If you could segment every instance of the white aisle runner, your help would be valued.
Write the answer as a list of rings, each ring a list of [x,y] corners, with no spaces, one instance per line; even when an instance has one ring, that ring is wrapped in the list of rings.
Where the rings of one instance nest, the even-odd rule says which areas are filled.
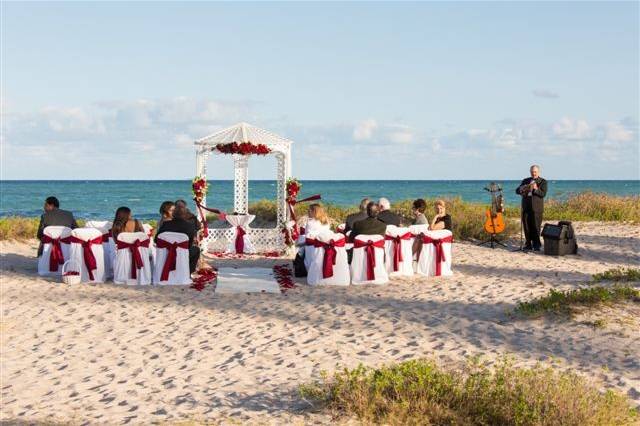
[[[275,279],[271,268],[219,268],[215,293],[242,293],[253,292],[280,293],[280,289],[279,285]]]

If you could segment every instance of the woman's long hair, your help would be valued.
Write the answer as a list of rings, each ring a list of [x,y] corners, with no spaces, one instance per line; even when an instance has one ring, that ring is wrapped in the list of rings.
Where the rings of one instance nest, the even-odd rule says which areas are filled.
[[[124,231],[126,225],[131,218],[131,211],[129,207],[122,206],[117,209],[115,215],[112,227],[112,235],[115,241],[118,234]]]
[[[309,205],[309,213],[308,215],[310,219],[317,219],[320,223],[325,224],[329,223],[329,219],[327,214],[324,208],[321,204],[316,203]]]

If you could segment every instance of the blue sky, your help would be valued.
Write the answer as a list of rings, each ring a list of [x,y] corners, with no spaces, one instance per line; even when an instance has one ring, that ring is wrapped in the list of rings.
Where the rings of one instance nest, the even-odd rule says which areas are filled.
[[[541,163],[544,176],[557,179],[639,179],[639,8],[637,2],[490,3],[2,3],[2,179],[136,179],[191,178],[195,172],[192,141],[242,120],[282,134],[294,141],[293,174],[304,179],[499,179],[523,177],[531,163]],[[231,158],[217,157],[209,162],[210,178],[231,178]],[[274,175],[272,159],[252,159],[251,178],[269,178]]]

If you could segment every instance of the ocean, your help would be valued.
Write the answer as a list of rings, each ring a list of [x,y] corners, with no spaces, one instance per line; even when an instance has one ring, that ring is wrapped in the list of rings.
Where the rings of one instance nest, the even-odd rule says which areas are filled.
[[[98,181],[60,181],[48,180],[8,181],[0,181],[0,216],[19,215],[29,217],[39,216],[42,212],[43,201],[48,196],[57,196],[62,208],[73,211],[77,217],[88,219],[111,219],[118,206],[127,206],[132,209],[134,216],[140,219],[157,219],[159,205],[166,200],[184,199],[190,201],[191,195],[191,184],[190,180],[152,181],[126,181],[122,180]],[[374,198],[385,196],[392,201],[424,197],[460,197],[466,201],[490,203],[490,195],[483,189],[489,181],[452,180],[434,181],[400,180],[388,181],[370,180],[362,181],[350,180],[346,181],[302,181],[303,186],[299,198],[320,193],[324,202],[344,206],[356,205],[365,195]],[[562,199],[573,193],[588,191],[600,192],[616,195],[638,195],[640,191],[640,180],[590,181],[551,180],[549,184],[548,197]],[[208,206],[230,210],[233,204],[233,180],[213,180],[209,182]],[[275,180],[254,180],[250,182],[249,192],[250,200],[274,199],[276,192]],[[503,186],[506,205],[516,205],[520,200],[514,191],[520,181],[507,180],[496,182]]]

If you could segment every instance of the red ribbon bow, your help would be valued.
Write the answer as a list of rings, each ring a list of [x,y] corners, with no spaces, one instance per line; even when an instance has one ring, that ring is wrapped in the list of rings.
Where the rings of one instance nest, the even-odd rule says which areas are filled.
[[[392,241],[393,247],[392,246],[393,254],[393,267],[394,272],[399,271],[399,263],[403,261],[403,258],[401,246],[401,240],[410,240],[413,235],[409,232],[402,235],[393,236],[389,235],[385,235],[385,240]]]
[[[421,254],[422,248],[422,244],[433,244],[435,249],[436,257],[435,261],[436,263],[436,267],[435,276],[441,276],[441,264],[446,261],[445,253],[442,244],[445,243],[453,243],[453,236],[450,236],[438,239],[433,238],[421,233],[416,236],[420,242],[417,252],[417,259],[419,260]]]
[[[366,242],[355,238],[353,248],[355,249],[364,247],[366,251],[367,261],[367,280],[370,281],[375,280],[375,268],[376,264],[375,253],[375,248],[379,248],[383,249],[385,242],[383,238],[375,242],[371,240],[366,241]]]
[[[94,277],[93,270],[97,270],[97,262],[92,250],[92,245],[102,245],[102,236],[96,238],[92,240],[83,240],[74,236],[70,236],[70,242],[73,243],[81,244],[83,251],[83,258],[85,265],[87,269],[90,280],[93,281]]]
[[[102,241],[103,243],[107,243],[112,236],[112,232],[110,229],[109,231],[102,235]]]
[[[345,240],[346,239],[342,238],[336,241],[332,239],[326,243],[319,241],[315,240],[316,242],[315,246],[324,248],[323,269],[323,278],[329,278],[333,276],[333,266],[336,264],[337,254],[335,247],[345,247]]]
[[[143,240],[145,241],[136,240],[132,243],[128,243],[121,241],[117,241],[117,250],[125,249],[129,249],[132,257],[131,274],[131,279],[137,279],[137,270],[142,269],[144,265],[142,256],[139,250],[140,247],[148,248],[150,243],[149,239]]]
[[[209,208],[203,205],[194,198],[194,201],[197,207],[200,214],[201,220],[203,227],[203,236],[206,238],[209,232],[208,229],[208,224],[204,210],[218,214],[220,220],[226,220],[226,213],[218,209],[213,208]]]
[[[158,239],[156,243],[156,248],[163,248],[168,250],[167,254],[161,275],[160,281],[167,281],[169,277],[169,273],[176,270],[177,252],[177,248],[189,249],[189,240],[179,243],[175,242],[171,243],[162,239]]]
[[[244,236],[246,232],[241,226],[237,226],[235,242],[235,249],[236,253],[240,253],[240,254],[244,253]]]
[[[49,268],[49,272],[57,272],[60,265],[64,265],[64,258],[61,246],[61,243],[69,244],[70,240],[70,237],[64,238],[52,238],[47,235],[43,235],[41,241],[44,245],[48,243],[52,245],[50,253]]]

